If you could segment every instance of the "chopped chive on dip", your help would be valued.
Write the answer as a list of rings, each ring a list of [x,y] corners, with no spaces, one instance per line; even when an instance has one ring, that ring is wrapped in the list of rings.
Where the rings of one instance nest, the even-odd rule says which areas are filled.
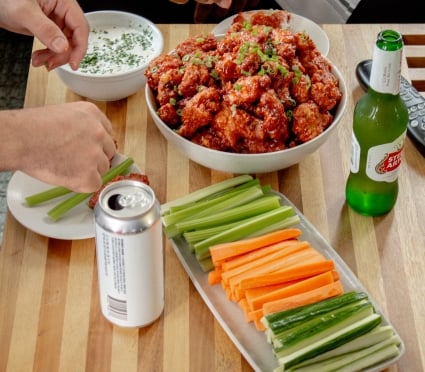
[[[79,71],[85,73],[100,75],[123,72],[139,67],[149,61],[152,54],[155,50],[153,43],[153,31],[148,27],[144,28],[141,24],[138,28],[132,27],[121,27],[113,26],[102,28],[92,28],[89,35],[88,48],[85,56],[80,64]]]

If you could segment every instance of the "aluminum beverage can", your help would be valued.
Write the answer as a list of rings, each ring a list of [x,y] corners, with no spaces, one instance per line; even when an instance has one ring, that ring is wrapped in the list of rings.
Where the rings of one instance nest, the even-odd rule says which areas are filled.
[[[162,227],[160,219],[160,207],[153,191],[149,186],[142,182],[134,180],[121,180],[108,185],[101,191],[94,210],[96,251],[101,311],[106,318],[115,325],[126,327],[143,327],[155,321],[162,313],[164,306],[164,284]]]

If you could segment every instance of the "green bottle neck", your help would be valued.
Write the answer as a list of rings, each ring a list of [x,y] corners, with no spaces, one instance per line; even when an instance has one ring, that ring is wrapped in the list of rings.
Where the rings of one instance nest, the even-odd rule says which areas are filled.
[[[392,30],[384,30],[379,33],[374,50],[370,81],[371,88],[377,92],[382,93],[386,93],[394,95],[398,95],[400,90],[401,68],[403,45],[402,38],[400,34]]]

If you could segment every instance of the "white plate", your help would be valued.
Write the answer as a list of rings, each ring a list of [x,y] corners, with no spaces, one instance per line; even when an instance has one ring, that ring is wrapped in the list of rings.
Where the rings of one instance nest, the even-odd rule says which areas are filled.
[[[190,252],[185,241],[181,237],[171,240],[174,251],[206,304],[227,334],[255,371],[273,371],[277,366],[277,361],[272,352],[272,347],[266,340],[265,333],[256,330],[254,324],[246,322],[242,311],[236,303],[229,301],[225,295],[221,285],[208,285],[208,275],[202,271],[195,255]],[[356,276],[331,246],[326,241],[314,227],[288,199],[281,194],[275,193],[281,196],[281,205],[291,205],[299,216],[301,221],[299,226],[303,232],[300,239],[308,241],[324,255],[334,261],[345,291],[354,290],[367,292]],[[381,371],[397,361],[406,350],[402,341],[399,355],[364,371],[373,372]],[[368,296],[377,311],[382,314],[373,299]],[[383,324],[391,324],[386,320],[383,316]]]
[[[327,35],[325,31],[316,23],[307,18],[301,16],[293,13],[291,13],[291,18],[288,24],[289,28],[292,32],[306,32],[311,38],[315,42],[316,46],[323,56],[327,56],[329,49],[329,40]],[[211,32],[216,35],[220,35],[224,34],[231,25],[236,15],[234,15],[225,19],[215,26],[215,27]],[[254,10],[245,13],[257,12]]]
[[[37,206],[29,207],[26,205],[25,198],[31,195],[53,187],[17,170],[12,177],[9,183],[7,191],[7,201],[9,209],[13,216],[24,226],[30,230],[39,234],[52,238],[68,240],[74,240],[90,238],[94,237],[95,232],[94,225],[93,210],[84,202],[74,208],[66,214],[63,218],[56,222],[52,222],[47,215],[48,211],[62,200],[70,196],[68,195],[63,196]],[[117,153],[112,162],[112,166],[120,163],[127,158]],[[131,172],[141,172],[135,164],[131,165]]]

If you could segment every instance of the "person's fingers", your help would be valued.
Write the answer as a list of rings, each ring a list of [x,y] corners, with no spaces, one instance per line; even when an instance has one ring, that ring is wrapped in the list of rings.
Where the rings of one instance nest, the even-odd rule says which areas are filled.
[[[72,8],[68,17],[66,21],[68,22],[63,30],[64,33],[67,37],[71,45],[71,53],[69,57],[69,63],[72,69],[77,70],[80,63],[86,53],[88,44],[89,26],[88,22],[80,8]]]
[[[68,62],[70,58],[71,52],[70,50],[60,54],[57,54],[48,49],[43,49],[41,50],[33,51],[31,60],[34,67],[46,66],[49,71]]]
[[[98,171],[101,184],[102,183],[101,178],[110,168],[110,160],[105,157],[101,157],[103,158],[98,162]]]
[[[99,114],[100,116],[99,118],[102,125],[106,131],[110,134],[112,133],[112,124],[106,115],[106,114],[99,110]]]
[[[116,145],[112,138],[108,136],[105,141],[104,148],[104,152],[109,160],[111,160],[114,156],[116,153],[116,149],[117,151]]]
[[[88,23],[80,7],[71,4],[65,9],[59,9],[47,17],[40,8],[34,7],[31,11],[28,20],[27,29],[41,41],[46,47],[46,49],[35,51],[32,56],[32,64],[36,67],[46,65],[49,70],[69,62],[70,67],[75,70],[78,69],[79,65],[87,50],[89,27]]]
[[[70,46],[67,38],[58,26],[44,14],[40,8],[34,7],[29,17],[25,18],[28,20],[26,26],[30,32],[34,35],[49,49],[55,53],[61,54],[68,50]]]
[[[87,49],[88,41],[87,32],[81,26],[73,31],[75,31],[71,40],[72,47],[71,52],[69,58],[69,63],[70,67],[74,70],[78,69],[81,61],[84,57],[86,53]]]

